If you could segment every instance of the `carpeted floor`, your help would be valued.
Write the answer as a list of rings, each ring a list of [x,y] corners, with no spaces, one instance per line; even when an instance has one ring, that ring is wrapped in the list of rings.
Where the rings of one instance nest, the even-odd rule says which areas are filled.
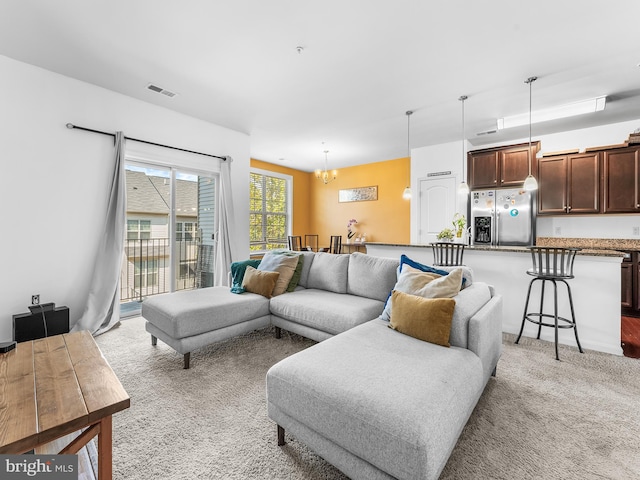
[[[269,367],[282,359],[315,343],[283,331],[283,338],[277,341],[270,330],[254,332],[192,353],[190,370],[182,370],[182,356],[159,341],[157,347],[152,347],[140,317],[123,321],[119,326],[95,339],[131,397],[131,408],[114,415],[114,478],[123,480],[162,479],[345,479],[342,474],[293,438],[287,436],[287,445],[281,448],[276,445],[275,425],[267,418],[265,400],[265,374]],[[505,334],[503,355],[498,366],[497,377],[491,380],[460,438],[441,477],[451,479],[640,479],[640,360],[561,347],[561,362],[555,361],[552,344],[526,339],[514,346],[512,336]]]

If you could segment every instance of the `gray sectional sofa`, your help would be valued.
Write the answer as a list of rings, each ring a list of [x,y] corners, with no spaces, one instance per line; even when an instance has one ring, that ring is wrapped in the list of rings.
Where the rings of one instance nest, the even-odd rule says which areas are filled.
[[[340,255],[326,253],[300,252],[304,259],[297,290],[269,299],[253,293],[234,294],[226,287],[214,287],[163,294],[148,298],[142,305],[142,315],[146,320],[145,329],[151,334],[153,345],[160,339],[184,356],[184,368],[189,368],[191,351],[219,341],[271,325],[275,325],[277,337],[281,328],[320,342],[380,315],[390,291],[396,280],[397,260],[374,257],[359,253]],[[371,279],[375,279],[373,288],[368,287]]]
[[[389,323],[379,318],[397,279],[398,260],[358,254],[345,255],[306,252],[298,287],[293,291],[269,299],[250,293],[235,295],[223,287],[176,293],[147,300],[142,307],[152,339],[160,338],[188,358],[187,352],[211,342],[270,324],[276,326],[276,336],[282,328],[316,340],[318,344],[283,360],[270,368],[267,374],[267,414],[277,425],[278,445],[285,444],[285,431],[308,446],[353,479],[436,479],[442,471],[459,436],[496,367],[502,348],[502,298],[488,285],[475,281],[466,273],[466,287],[456,295],[448,348],[419,340],[389,328]]]

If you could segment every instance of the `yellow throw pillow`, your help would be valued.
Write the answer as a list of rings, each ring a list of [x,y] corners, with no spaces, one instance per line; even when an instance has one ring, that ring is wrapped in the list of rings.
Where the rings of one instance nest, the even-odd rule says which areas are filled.
[[[455,304],[455,300],[448,298],[424,298],[394,290],[391,299],[391,310],[390,327],[402,333],[424,341],[448,347],[452,321]]]
[[[246,291],[264,296],[267,298],[271,298],[278,279],[280,275],[280,272],[261,271],[247,265],[242,284],[242,286]]]

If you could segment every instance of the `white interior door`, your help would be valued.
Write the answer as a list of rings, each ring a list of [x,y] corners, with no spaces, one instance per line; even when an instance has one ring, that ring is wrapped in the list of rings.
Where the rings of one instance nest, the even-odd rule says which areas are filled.
[[[452,229],[452,220],[456,210],[456,179],[453,177],[438,177],[422,179],[419,180],[418,227],[418,244],[425,244],[437,241],[436,235],[444,228],[448,227]]]

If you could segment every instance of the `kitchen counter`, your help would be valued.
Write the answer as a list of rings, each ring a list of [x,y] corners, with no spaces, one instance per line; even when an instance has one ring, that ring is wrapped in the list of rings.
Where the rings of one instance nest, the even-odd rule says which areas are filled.
[[[554,237],[552,246],[574,246],[587,249],[580,251],[575,260],[574,270],[575,278],[569,281],[572,291],[580,341],[584,348],[622,356],[620,331],[621,317],[620,295],[621,289],[621,264],[624,254],[616,250],[623,244],[616,241],[614,250],[608,250],[613,244],[597,243],[575,245],[558,242]],[[520,328],[528,286],[532,278],[525,273],[531,266],[531,257],[527,247],[510,247],[466,246],[464,252],[463,263],[473,270],[474,279],[492,285],[503,297],[503,332],[518,334]],[[434,263],[431,245],[420,245],[374,242],[367,242],[367,253],[374,256],[396,258],[403,254],[421,263],[430,264]],[[559,332],[559,342],[574,347],[576,346],[573,330],[562,328]],[[559,305],[560,316],[569,316],[569,307],[564,287],[560,286]],[[542,328],[541,339],[553,342],[554,328]],[[537,327],[527,322],[523,335],[535,338],[537,334]],[[552,308],[553,295],[547,295],[546,309]],[[539,287],[535,288],[535,295],[539,295]]]

